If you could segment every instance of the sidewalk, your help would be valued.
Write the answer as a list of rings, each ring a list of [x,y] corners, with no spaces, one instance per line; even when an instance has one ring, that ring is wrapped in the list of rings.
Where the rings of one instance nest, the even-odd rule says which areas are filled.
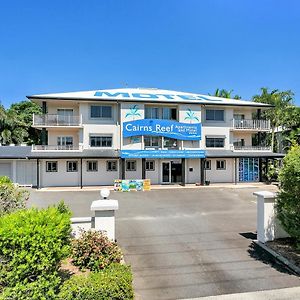
[[[255,183],[240,183],[236,184],[232,183],[215,183],[211,184],[208,186],[197,186],[194,184],[187,184],[184,186],[176,184],[172,185],[151,185],[151,190],[168,189],[204,189],[223,188],[236,189],[251,188],[255,188],[259,187],[264,188],[266,185],[261,182],[257,182],[259,183],[253,182]],[[42,188],[36,191],[39,191],[37,192],[52,191],[56,192],[59,191],[79,191],[77,192],[84,191],[98,191],[104,188],[108,188],[110,190],[114,190],[114,188],[111,184],[111,186],[86,186],[81,189],[80,187],[52,187]],[[273,185],[267,185],[270,189],[271,186],[275,191],[277,188],[277,186]]]

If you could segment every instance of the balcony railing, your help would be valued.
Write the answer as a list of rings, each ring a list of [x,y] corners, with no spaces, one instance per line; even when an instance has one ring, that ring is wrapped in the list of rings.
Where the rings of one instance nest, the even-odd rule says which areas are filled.
[[[244,119],[240,120],[236,119],[233,119],[232,122],[232,127],[233,129],[246,130],[258,130],[269,131],[270,129],[270,120],[264,120],[248,119]]]
[[[235,151],[271,151],[271,147],[269,146],[234,146],[231,148]]]
[[[59,145],[32,145],[32,151],[82,151],[83,149],[82,145],[63,145],[65,146]]]
[[[34,113],[33,118],[33,126],[81,126],[82,124],[82,116],[75,116],[69,115],[71,116],[65,115],[56,115],[52,114],[36,115]]]

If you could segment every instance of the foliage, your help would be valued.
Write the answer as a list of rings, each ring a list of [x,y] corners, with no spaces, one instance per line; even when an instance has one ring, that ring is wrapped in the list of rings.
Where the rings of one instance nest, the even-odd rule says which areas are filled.
[[[30,284],[32,284],[33,290],[37,287],[45,288],[42,278],[51,278],[51,284],[56,285],[60,261],[70,253],[70,236],[71,232],[70,217],[70,212],[61,213],[57,207],[48,207],[50,208],[40,210],[33,208],[19,211],[0,217],[0,256],[2,263],[0,273],[0,285],[9,288]],[[31,289],[31,286],[27,286],[23,289]]]
[[[230,90],[222,89],[217,88],[212,96],[214,96],[224,98],[236,99],[238,100],[242,98],[238,95],[234,95],[234,96],[232,95],[233,91],[234,90]]]
[[[279,167],[270,162],[268,164],[268,171],[266,175],[266,177],[267,181],[271,183],[273,181],[277,181],[278,179]]]
[[[97,271],[105,268],[112,263],[116,262],[120,262],[122,257],[122,253],[120,249],[117,244],[109,240],[107,236],[103,232],[90,230],[86,231],[82,230],[79,238],[73,240],[72,245],[72,254],[73,264],[80,267],[82,269],[87,268],[93,271]]]
[[[286,91],[280,91],[276,89],[269,92],[268,88],[263,87],[261,90],[261,94],[253,96],[253,101],[268,104],[273,105],[273,108],[268,109],[263,113],[263,117],[270,120],[272,132],[271,137],[271,148],[274,152],[275,148],[275,129],[280,126],[284,126],[287,121],[288,116],[286,113],[286,111],[293,107],[293,98],[294,94],[290,90]]]
[[[20,144],[25,142],[29,144],[37,143],[39,139],[39,134],[37,130],[31,127],[32,123],[32,114],[41,114],[41,109],[39,105],[30,101],[22,101],[18,103],[12,104],[10,108],[6,110],[1,104],[0,107],[0,143],[6,145],[11,143]]]
[[[74,276],[63,284],[58,299],[65,300],[102,300],[111,299],[120,300],[133,299],[134,297],[132,285],[132,274],[129,266],[117,264],[111,264],[108,268],[96,273],[91,273],[87,276],[83,275],[79,276]]]
[[[294,145],[288,153],[284,159],[284,165],[279,174],[280,186],[280,190],[278,194],[278,198],[276,208],[278,217],[282,224],[284,228],[290,236],[295,238],[297,242],[297,246],[300,248],[300,145]]]
[[[0,216],[25,208],[26,204],[26,202],[29,198],[29,191],[26,190],[18,187],[19,186],[14,185],[8,177],[4,176],[0,178]]]

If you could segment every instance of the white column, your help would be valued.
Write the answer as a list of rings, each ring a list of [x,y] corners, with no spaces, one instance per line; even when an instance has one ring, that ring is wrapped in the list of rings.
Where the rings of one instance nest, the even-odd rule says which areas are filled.
[[[107,233],[108,238],[114,241],[116,240],[115,235],[115,211],[118,210],[118,201],[116,200],[96,200],[98,201],[93,201],[91,205],[91,211],[95,211],[95,230],[104,231]]]
[[[264,243],[269,241],[273,241],[274,239],[279,238],[287,237],[288,235],[283,229],[276,217],[274,208],[275,204],[276,194],[268,191],[261,191],[253,193],[257,198],[257,237],[258,241]]]

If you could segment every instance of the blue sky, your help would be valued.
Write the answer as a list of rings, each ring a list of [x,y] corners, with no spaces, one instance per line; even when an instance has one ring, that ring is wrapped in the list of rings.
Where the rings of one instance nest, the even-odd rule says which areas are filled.
[[[290,88],[295,94],[297,104],[300,105],[300,1],[257,0],[212,0],[208,1],[194,0],[97,0],[5,1],[1,0],[0,5],[0,102],[6,106],[13,102],[24,100],[26,95],[35,94],[126,87],[154,87],[207,94],[218,88],[232,89],[244,99],[250,99],[263,86],[285,90]]]

